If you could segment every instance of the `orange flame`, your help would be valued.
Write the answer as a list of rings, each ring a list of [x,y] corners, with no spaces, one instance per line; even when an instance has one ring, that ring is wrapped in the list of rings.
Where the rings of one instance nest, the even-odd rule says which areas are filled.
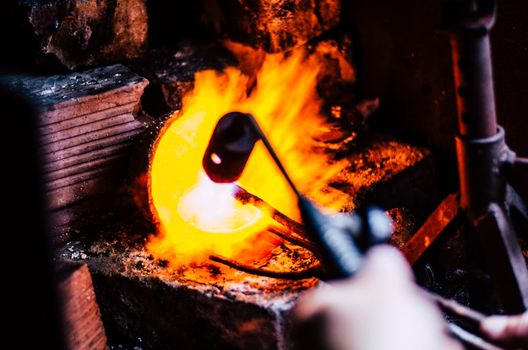
[[[158,217],[160,234],[151,238],[148,248],[155,256],[166,259],[175,264],[198,261],[208,254],[214,253],[228,257],[236,257],[244,248],[248,248],[248,240],[274,223],[269,214],[250,204],[242,204],[233,198],[235,185],[229,184],[215,184],[208,179],[202,168],[202,158],[216,123],[226,112],[237,111],[252,114],[266,134],[299,189],[324,207],[338,209],[344,205],[344,198],[324,191],[330,179],[344,167],[344,163],[333,163],[328,155],[315,149],[315,138],[326,131],[325,118],[320,115],[320,100],[315,92],[319,67],[314,60],[306,60],[304,52],[297,52],[286,58],[280,55],[268,55],[256,77],[256,87],[247,95],[249,78],[236,69],[228,68],[222,73],[203,71],[196,74],[194,90],[184,98],[182,111],[173,115],[160,133],[151,163],[149,183],[153,210]],[[300,220],[295,197],[260,142],[256,146],[238,183],[241,187],[263,199],[273,207],[294,219]],[[255,254],[263,254],[258,246],[254,245]]]

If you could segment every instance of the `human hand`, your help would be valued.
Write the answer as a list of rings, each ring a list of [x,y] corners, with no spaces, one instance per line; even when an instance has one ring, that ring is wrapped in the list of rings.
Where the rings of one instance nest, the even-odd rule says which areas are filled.
[[[514,316],[491,316],[486,318],[481,324],[481,331],[490,339],[504,346],[514,349],[528,349],[528,311],[523,314]]]
[[[295,315],[300,324],[299,328],[305,332],[299,336],[310,340],[306,341],[300,340],[303,349],[314,349],[323,346],[328,349],[339,350],[391,350],[395,349],[416,350],[459,350],[463,347],[448,335],[445,323],[437,307],[428,300],[414,283],[411,270],[404,258],[396,249],[387,246],[373,248],[367,255],[363,268],[354,278],[329,284],[308,293],[299,302],[295,310]],[[303,325],[313,324],[312,320],[321,320],[320,329],[306,329]],[[315,341],[314,336],[316,330],[320,334]]]

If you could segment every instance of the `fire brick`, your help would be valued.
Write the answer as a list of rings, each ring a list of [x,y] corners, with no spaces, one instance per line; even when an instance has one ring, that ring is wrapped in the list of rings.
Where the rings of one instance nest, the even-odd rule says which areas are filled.
[[[116,190],[121,184],[127,168],[129,152],[136,137],[145,130],[146,124],[137,117],[141,94],[148,82],[121,65],[113,65],[73,74],[41,77],[8,76],[1,79],[12,88],[31,97],[38,108],[39,121],[42,146],[41,152],[49,209],[56,211],[52,220],[54,225],[65,225],[68,232],[70,222],[77,216],[84,217],[86,213],[80,214],[85,208],[72,209],[71,205],[110,191],[115,196]],[[99,202],[96,207],[102,207]]]
[[[85,264],[67,264],[58,268],[57,274],[59,281],[58,289],[63,301],[62,309],[66,338],[66,344],[68,349],[75,350],[102,350],[107,349],[106,337],[95,295],[89,270]]]

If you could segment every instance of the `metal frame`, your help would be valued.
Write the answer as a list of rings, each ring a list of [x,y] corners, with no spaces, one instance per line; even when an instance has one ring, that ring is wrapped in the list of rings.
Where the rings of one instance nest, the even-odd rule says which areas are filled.
[[[523,162],[505,144],[505,132],[496,122],[495,105],[489,33],[495,21],[496,5],[495,0],[447,0],[444,24],[450,35],[453,57],[453,66],[456,86],[459,133],[456,137],[457,154],[460,183],[460,195],[452,194],[445,199],[405,247],[404,252],[413,264],[419,259],[441,233],[446,231],[460,216],[467,221],[472,232],[471,237],[476,239],[480,246],[488,271],[492,277],[504,308],[506,312],[520,312],[528,309],[528,270],[518,242],[515,228],[510,215],[512,209],[516,210],[527,224],[528,215],[524,204],[513,188],[508,185],[507,176],[513,165]]]

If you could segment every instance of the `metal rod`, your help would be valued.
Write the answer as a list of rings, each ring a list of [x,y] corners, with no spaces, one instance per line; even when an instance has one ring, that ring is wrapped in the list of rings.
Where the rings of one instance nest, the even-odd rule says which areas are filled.
[[[434,241],[451,225],[460,217],[461,211],[459,203],[458,193],[448,195],[434,211],[420,228],[406,243],[402,250],[403,253],[411,265],[414,265],[424,254],[431,246]]]
[[[453,300],[442,297],[434,293],[425,290],[427,297],[434,301],[440,308],[446,312],[456,316],[464,320],[467,320],[472,322],[478,324],[484,320],[486,316],[479,312],[463,305]]]
[[[449,333],[461,341],[475,348],[482,350],[506,350],[506,349],[493,344],[488,342],[482,338],[456,325],[452,323],[448,323],[448,327]]]
[[[528,167],[528,158],[526,157],[516,157],[514,161],[514,165],[519,166]]]
[[[285,169],[266,136],[252,115],[247,115],[249,116],[255,130],[257,132],[266,148],[279,169],[284,177],[287,181],[290,187],[298,198],[301,197],[301,194],[288,174]]]
[[[301,271],[286,272],[272,271],[251,266],[240,263],[235,260],[223,257],[216,255],[212,255],[208,258],[215,262],[220,263],[237,270],[247,273],[259,276],[281,279],[296,280],[300,280],[310,278],[319,278],[321,274],[320,271],[320,265],[316,263],[316,265]]]
[[[273,227],[268,228],[268,232],[273,234],[279,237],[292,244],[296,245],[305,249],[317,256],[318,254],[316,246],[311,242],[307,240],[292,236],[292,235],[277,227]]]
[[[303,225],[292,219],[272,206],[261,198],[248,191],[242,187],[235,183],[235,198],[240,202],[244,204],[248,203],[252,204],[257,207],[271,213],[271,217],[276,221],[289,229],[300,236],[305,237],[303,230]]]

